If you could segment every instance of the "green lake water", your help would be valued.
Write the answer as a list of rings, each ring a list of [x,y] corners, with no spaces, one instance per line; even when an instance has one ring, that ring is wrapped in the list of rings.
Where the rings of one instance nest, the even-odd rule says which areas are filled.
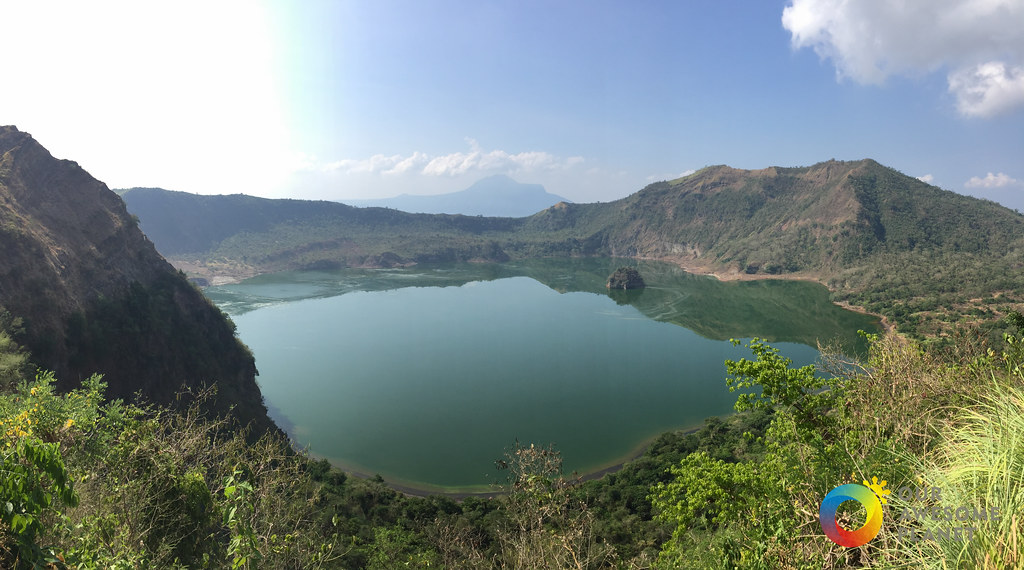
[[[515,442],[557,445],[567,471],[590,472],[619,463],[640,451],[645,443],[664,431],[700,425],[707,416],[731,413],[735,395],[726,390],[723,360],[750,357],[748,350],[730,345],[727,338],[767,337],[799,366],[817,359],[816,341],[836,341],[849,352],[857,350],[857,329],[877,330],[877,320],[832,305],[823,286],[789,281],[720,282],[710,277],[692,276],[668,264],[604,259],[581,259],[428,266],[384,270],[350,269],[332,272],[293,272],[261,276],[238,284],[208,288],[206,294],[235,320],[240,338],[253,350],[260,373],[258,380],[273,418],[301,446],[343,468],[365,474],[380,474],[390,482],[435,491],[484,491],[505,477],[494,465]],[[624,264],[637,265],[649,285],[645,290],[609,293],[604,285],[610,272]]]

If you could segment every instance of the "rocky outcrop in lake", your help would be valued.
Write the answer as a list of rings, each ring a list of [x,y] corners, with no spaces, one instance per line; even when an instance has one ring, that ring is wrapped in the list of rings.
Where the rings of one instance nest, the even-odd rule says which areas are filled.
[[[637,289],[641,289],[646,286],[645,282],[637,269],[632,267],[620,267],[610,276],[606,285],[608,289],[620,289],[624,290]]]

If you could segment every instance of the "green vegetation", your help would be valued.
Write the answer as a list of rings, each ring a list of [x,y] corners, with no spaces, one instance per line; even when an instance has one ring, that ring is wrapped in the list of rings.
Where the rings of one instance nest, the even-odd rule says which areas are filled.
[[[854,162],[827,162],[808,167],[743,171],[715,165],[678,180],[655,183],[623,199],[603,204],[559,204],[528,217],[517,219],[415,214],[380,208],[353,208],[336,203],[269,200],[240,196],[201,196],[142,189],[126,193],[125,199],[159,249],[197,277],[240,276],[291,269],[371,266],[386,267],[413,263],[594,256],[655,259],[692,265],[724,275],[797,277],[826,283],[834,301],[847,302],[888,318],[903,333],[919,340],[949,338],[958,323],[994,323],[1011,311],[1024,309],[1024,275],[1018,270],[1024,259],[1024,216],[999,205],[935,188],[870,160]],[[991,341],[998,341],[1002,330],[987,330]]]
[[[380,478],[355,479],[293,450],[280,435],[268,434],[253,443],[231,421],[210,419],[200,411],[206,394],[192,394],[190,406],[177,412],[104,399],[104,381],[96,375],[71,392],[56,393],[52,374],[22,377],[0,392],[0,567],[138,568],[203,567],[216,568],[435,568],[677,568],[1016,567],[1024,558],[1018,536],[1024,468],[1019,442],[1024,441],[1024,351],[1017,319],[1009,319],[1013,332],[994,348],[978,333],[960,335],[978,342],[939,347],[895,336],[871,337],[870,357],[862,367],[832,356],[822,366],[795,369],[763,340],[750,341],[753,358],[726,362],[730,385],[739,393],[736,416],[709,419],[699,431],[663,434],[641,458],[596,481],[562,473],[560,453],[549,446],[516,443],[497,464],[507,475],[501,494],[493,498],[406,497],[388,488]],[[817,507],[830,488],[877,477],[891,488],[941,488],[941,500],[928,499],[927,507],[981,507],[1001,513],[997,519],[970,522],[974,537],[964,543],[941,533],[945,521],[902,519],[903,507],[921,507],[914,496],[892,493],[881,533],[864,547],[842,548],[829,541],[819,529]],[[840,510],[840,525],[857,527],[857,510]],[[0,356],[25,354],[13,339],[0,349]],[[940,539],[915,540],[928,529]],[[4,338],[16,338],[7,319]]]
[[[913,537],[897,535],[883,550],[886,557],[906,556],[916,568],[968,567],[973,568],[1018,568],[1024,565],[1024,549],[1019,543],[1021,533],[1021,514],[1024,510],[1024,495],[1020,492],[1024,485],[1024,392],[1020,385],[1008,386],[993,384],[993,394],[984,396],[976,407],[959,410],[955,424],[937,447],[932,461],[921,461],[914,457],[905,458],[920,474],[921,480],[942,489],[942,505],[966,505],[985,504],[991,513],[995,508],[1000,515],[997,520],[986,520],[976,523],[975,538],[965,544],[954,541],[916,541]],[[911,506],[897,495],[891,502],[895,509]]]
[[[255,423],[254,433],[274,427],[266,414],[255,378],[255,363],[219,310],[157,253],[125,208],[122,200],[75,162],[56,159],[28,134],[9,126],[0,126],[0,271],[0,302],[11,316],[0,316],[0,327],[11,331],[0,338],[0,389],[9,389],[34,372],[23,355],[5,349],[12,338],[30,351],[34,364],[53,372],[63,390],[76,388],[94,373],[103,373],[110,398],[134,398],[163,405],[173,405],[183,383],[192,388],[216,384],[219,388],[216,412],[231,410],[236,419]]]
[[[939,190],[870,161],[755,171],[711,167],[680,180],[658,183],[609,204],[561,204],[522,219],[408,214],[392,210],[242,197],[179,197],[179,206],[134,212],[160,248],[199,268],[257,272],[283,269],[552,257],[613,256],[684,262],[735,275],[786,275],[818,280],[830,286],[833,297],[885,315],[907,336],[871,336],[868,360],[862,365],[830,359],[823,370],[793,369],[763,341],[750,343],[754,359],[727,363],[741,412],[727,420],[711,419],[695,434],[665,434],[639,459],[597,482],[562,473],[559,453],[542,443],[515,444],[500,465],[509,477],[497,498],[413,498],[396,493],[379,478],[355,479],[294,451],[280,433],[247,432],[208,403],[213,396],[260,411],[251,355],[244,354],[221,315],[163,265],[104,186],[69,161],[56,161],[27,135],[2,127],[6,144],[0,176],[6,206],[0,213],[0,243],[10,259],[3,272],[4,303],[26,321],[0,315],[0,568],[106,568],[693,568],[1011,568],[1024,564],[1021,524],[1024,424],[1024,356],[1020,310],[1024,305],[1024,217],[994,204]],[[895,490],[879,536],[860,547],[841,548],[821,534],[817,512],[823,496],[839,484],[878,480]],[[186,392],[174,410],[122,401],[134,381],[137,373],[148,391],[169,396],[168,381],[216,379],[221,393]],[[56,390],[55,374],[30,372],[32,359],[65,367],[67,390]],[[952,536],[949,521],[935,515],[905,514],[911,507],[930,514],[951,509],[968,536]],[[858,527],[860,511],[840,508],[840,525]],[[102,358],[108,380],[82,373]],[[177,245],[150,228],[162,222]],[[639,300],[658,298],[648,289]]]
[[[65,332],[69,366],[72,371],[102,370],[107,381],[109,397],[130,400],[140,392],[146,401],[166,405],[179,405],[182,401],[180,396],[181,384],[166,379],[196,378],[195,388],[200,391],[203,384],[217,384],[218,392],[203,403],[209,411],[221,414],[229,413],[244,424],[252,423],[254,434],[276,429],[266,416],[259,392],[251,378],[256,373],[252,353],[236,338],[234,325],[227,316],[210,303],[178,274],[169,273],[160,276],[147,286],[134,281],[117,297],[96,299],[87,310],[73,313],[68,319]]]
[[[610,289],[641,289],[646,286],[644,281],[638,270],[634,267],[620,267],[613,272],[609,278],[606,286]]]
[[[740,439],[735,428],[715,418],[701,434],[665,434],[648,455],[607,479],[583,483],[562,473],[559,453],[549,447],[514,445],[501,465],[508,475],[507,496],[495,499],[471,497],[459,502],[444,497],[414,498],[398,494],[379,479],[351,479],[329,465],[293,452],[285,439],[271,433],[250,444],[244,432],[226,420],[210,420],[200,413],[205,395],[192,395],[190,408],[174,411],[104,400],[105,384],[96,376],[83,383],[82,388],[58,394],[51,374],[32,378],[22,378],[0,396],[2,464],[0,479],[9,506],[0,535],[0,566],[12,568],[43,564],[81,568],[200,567],[344,568],[445,567],[536,567],[544,560],[561,560],[561,567],[576,567],[571,560],[592,560],[586,567],[603,567],[641,555],[651,559],[665,533],[651,519],[650,504],[645,498],[650,482],[665,479],[667,467],[689,450]],[[23,353],[12,342],[3,353]]]
[[[96,375],[81,388],[62,395],[54,393],[52,375],[43,375],[5,395],[0,402],[4,424],[2,486],[6,500],[3,539],[0,543],[0,565],[12,568],[44,563],[79,568],[198,567],[213,566],[250,567],[257,561],[270,567],[315,567],[338,556],[330,529],[312,510],[317,494],[306,478],[296,476],[299,466],[285,441],[268,436],[249,446],[242,433],[229,430],[225,422],[201,420],[195,409],[176,414],[124,404],[119,400],[103,403],[104,384]]]
[[[658,563],[666,567],[753,568],[933,567],[1009,568],[1019,566],[1024,546],[1017,543],[1024,467],[1019,461],[1024,415],[1019,337],[1009,335],[1001,352],[985,347],[956,354],[925,350],[921,345],[898,337],[874,338],[868,365],[856,372],[847,367],[836,367],[842,373],[819,378],[810,370],[782,372],[778,358],[760,342],[751,343],[758,360],[727,364],[748,386],[759,385],[765,389],[755,400],[740,400],[736,407],[769,405],[777,412],[764,438],[765,455],[751,462],[731,464],[694,453],[674,467],[675,481],[654,487],[652,499],[661,519],[677,526],[673,537],[663,548]],[[872,542],[857,548],[841,548],[825,538],[817,526],[819,502],[829,490],[843,483],[874,481],[884,479],[890,489],[940,489],[938,500],[933,493],[925,506],[916,494],[890,500],[881,532]],[[998,508],[999,521],[945,521],[907,517],[903,508]],[[973,540],[961,541],[949,534],[951,525],[975,527]],[[841,524],[852,530],[860,526],[856,513],[840,511]],[[924,527],[934,532],[937,539],[919,540]]]
[[[0,308],[0,390],[9,390],[22,378],[30,373],[29,355],[15,342],[15,336],[22,332],[23,319],[13,317],[7,312]]]

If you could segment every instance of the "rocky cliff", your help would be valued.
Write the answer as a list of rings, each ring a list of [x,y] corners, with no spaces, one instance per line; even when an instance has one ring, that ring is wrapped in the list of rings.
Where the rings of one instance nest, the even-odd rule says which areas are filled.
[[[218,386],[217,409],[235,408],[236,417],[260,430],[271,428],[256,381],[253,357],[235,336],[233,324],[160,256],[129,214],[120,198],[73,161],[57,159],[29,135],[11,126],[0,126],[0,307],[25,320],[27,336],[24,340],[39,367],[56,371],[61,385],[71,387],[95,372],[105,374],[109,396],[130,398],[137,394],[149,402],[170,403],[182,389],[210,385]]]

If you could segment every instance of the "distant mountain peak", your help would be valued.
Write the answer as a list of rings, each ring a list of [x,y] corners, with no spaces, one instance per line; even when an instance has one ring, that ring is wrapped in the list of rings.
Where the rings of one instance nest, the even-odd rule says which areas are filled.
[[[470,186],[475,186],[488,181],[505,181],[517,184],[522,184],[505,174],[495,174],[482,178],[472,185]]]
[[[344,200],[346,204],[361,207],[386,207],[413,213],[452,214],[475,215],[494,217],[526,217],[567,199],[547,192],[542,185],[521,183],[504,174],[498,174],[480,179],[465,190],[451,193],[435,195],[418,195],[404,194],[392,198],[369,200]]]

